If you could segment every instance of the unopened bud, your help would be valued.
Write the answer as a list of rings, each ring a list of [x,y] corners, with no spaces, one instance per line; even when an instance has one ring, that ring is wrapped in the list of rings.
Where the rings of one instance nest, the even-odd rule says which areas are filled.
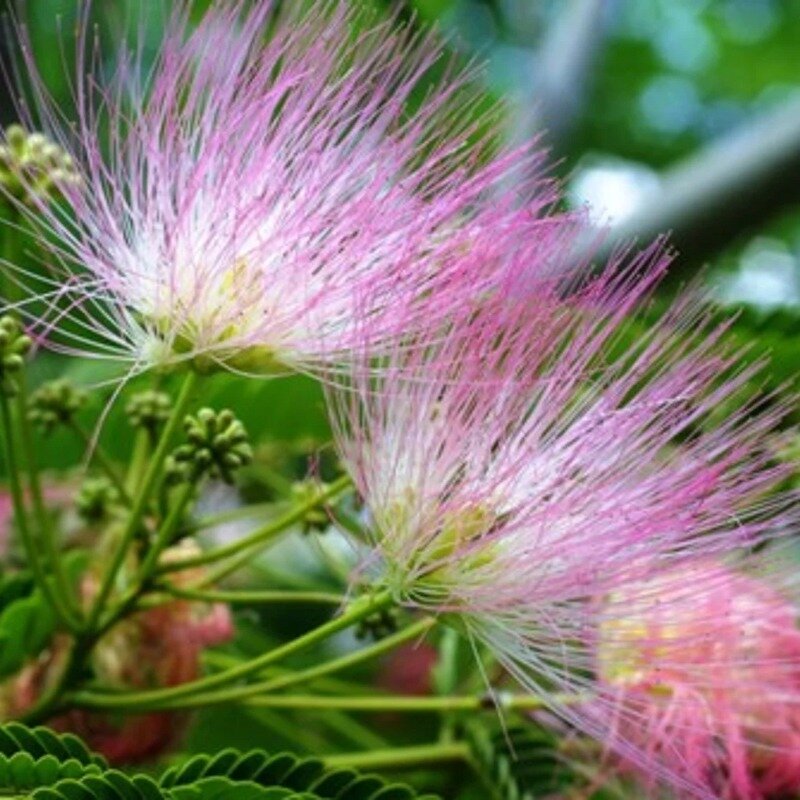
[[[68,185],[79,183],[79,176],[73,160],[62,147],[40,132],[28,133],[20,124],[14,124],[5,129],[5,143],[0,149],[0,184],[8,195],[27,203],[40,202],[47,199]]]
[[[82,486],[76,498],[76,509],[80,517],[89,524],[96,524],[107,519],[113,506],[119,502],[119,493],[111,481],[103,477],[87,479]]]
[[[132,426],[142,428],[154,433],[170,416],[172,405],[171,397],[165,393],[152,390],[148,390],[137,394],[131,397],[125,408],[126,413]]]
[[[324,483],[310,479],[294,482],[291,488],[291,496],[295,504],[299,506],[307,504],[311,506],[305,514],[301,522],[305,534],[313,531],[322,532],[329,527],[330,519],[325,509],[317,505],[311,505],[320,498],[327,487]]]
[[[253,452],[249,442],[247,433],[242,423],[228,410],[217,412],[205,407],[199,411],[196,416],[187,416],[184,425],[188,442],[175,450],[172,457],[175,469],[184,464],[188,479],[198,479],[203,476],[219,478],[229,483],[233,483],[233,475],[237,469],[250,463],[253,457]]]
[[[24,358],[32,346],[32,340],[24,333],[19,322],[11,315],[0,316],[0,390],[8,397],[15,396],[18,390],[17,375],[24,365]]]
[[[388,609],[383,609],[367,617],[360,622],[357,627],[355,633],[357,639],[362,640],[368,638],[375,640],[379,640],[388,636],[396,632],[398,628],[396,611],[390,608]]]
[[[85,404],[87,400],[87,393],[63,378],[43,385],[32,394],[29,403],[28,415],[31,422],[46,434],[50,433],[57,427],[61,425],[65,426],[71,424],[75,415]]]

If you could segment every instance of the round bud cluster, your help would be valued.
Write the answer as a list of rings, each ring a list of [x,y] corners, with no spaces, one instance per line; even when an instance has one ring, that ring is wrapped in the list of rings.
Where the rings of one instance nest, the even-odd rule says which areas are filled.
[[[379,640],[395,633],[398,629],[397,615],[395,609],[390,608],[388,609],[383,609],[367,617],[360,622],[355,633],[357,639],[361,640],[369,638],[375,640]]]
[[[73,421],[75,415],[87,402],[87,393],[65,379],[58,379],[44,384],[30,396],[28,415],[31,422],[45,434],[49,434],[60,425],[67,426]]]
[[[30,203],[46,199],[67,185],[76,185],[80,180],[72,158],[57,144],[38,132],[29,133],[20,124],[12,124],[5,131],[5,140],[0,146],[0,184],[6,192],[16,199]]]
[[[326,484],[310,479],[293,482],[291,489],[291,495],[294,505],[298,506],[309,505],[318,500],[326,488]],[[316,505],[309,508],[301,522],[304,533],[309,533],[313,531],[322,532],[327,529],[330,523],[330,519],[324,508]]]
[[[172,406],[171,398],[165,393],[153,390],[148,390],[136,394],[131,397],[125,408],[126,413],[132,426],[154,432],[169,418]]]
[[[23,366],[25,356],[31,348],[32,341],[24,332],[19,322],[13,317],[8,314],[0,318],[0,391],[8,397],[16,395],[18,388],[16,377]]]
[[[79,516],[88,524],[96,524],[104,521],[109,517],[111,508],[119,501],[119,493],[111,481],[104,477],[88,478],[81,487],[75,501],[76,509]]]
[[[237,469],[250,463],[253,457],[253,452],[245,428],[229,409],[218,412],[208,408],[203,408],[194,416],[187,416],[184,425],[188,442],[175,450],[172,457],[174,467],[183,469],[184,480],[196,480],[203,476],[221,479],[228,483],[232,483],[234,474]]]

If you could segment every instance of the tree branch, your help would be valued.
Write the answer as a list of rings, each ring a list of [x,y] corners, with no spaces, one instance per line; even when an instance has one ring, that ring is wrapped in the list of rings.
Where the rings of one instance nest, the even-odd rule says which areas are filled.
[[[707,258],[800,201],[800,98],[785,103],[782,107],[708,146],[667,172],[663,177],[662,187],[642,208],[613,228],[602,254],[607,255],[615,244],[633,239],[645,244],[661,233],[668,232],[680,255],[671,273],[673,277],[689,266]]]
[[[563,142],[569,137],[582,115],[590,82],[603,48],[616,0],[570,0],[552,25],[533,57],[527,71],[533,76],[517,98],[512,126],[512,140],[520,144],[544,132],[546,145],[557,152],[563,151]]]

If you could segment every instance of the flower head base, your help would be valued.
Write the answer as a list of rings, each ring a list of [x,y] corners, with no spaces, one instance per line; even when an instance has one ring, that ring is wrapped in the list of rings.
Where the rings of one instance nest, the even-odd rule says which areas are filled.
[[[599,677],[616,698],[615,735],[636,742],[647,754],[671,772],[685,776],[707,796],[729,800],[760,800],[796,790],[800,783],[800,636],[797,607],[770,584],[714,562],[702,562],[666,572],[652,580],[627,586],[610,598],[604,611],[611,621],[602,625],[599,649]],[[652,773],[644,772],[644,779],[653,782]]]
[[[563,252],[563,239],[577,235],[574,219],[552,217],[550,230],[560,226],[563,234],[529,242],[531,250],[516,255],[542,278],[525,293],[513,281],[509,297],[500,293],[466,309],[436,343],[394,352],[376,375],[366,363],[353,369],[349,393],[330,389],[339,452],[367,506],[375,547],[366,569],[378,568],[399,602],[442,614],[470,637],[484,644],[528,690],[540,695],[564,717],[593,735],[609,736],[601,714],[584,704],[559,705],[558,693],[608,700],[597,673],[598,598],[612,597],[621,584],[653,578],[661,569],[770,539],[793,500],[777,491],[788,469],[774,465],[767,438],[783,413],[780,404],[759,410],[757,402],[741,403],[742,387],[753,373],[739,368],[737,355],[717,348],[724,329],[711,327],[697,299],[685,299],[646,334],[632,337],[627,320],[647,297],[661,258],[657,247],[641,255],[627,268],[615,262],[598,278],[574,286],[568,296],[545,268]],[[635,672],[636,663],[628,660],[620,670]],[[608,359],[612,342],[618,356]]]
[[[540,158],[532,149],[492,156],[493,133],[482,133],[488,120],[469,120],[466,75],[438,84],[411,118],[406,112],[413,92],[442,55],[434,41],[380,22],[353,37],[357,14],[340,3],[293,4],[278,15],[270,42],[263,41],[273,13],[272,3],[215,2],[194,31],[189,33],[189,1],[180,0],[170,20],[149,81],[142,83],[139,63],[123,63],[114,79],[86,74],[84,57],[77,77],[78,135],[58,126],[58,111],[47,106],[42,86],[35,93],[41,115],[57,140],[71,141],[82,182],[67,191],[73,219],[58,210],[37,209],[43,244],[61,241],[51,252],[55,265],[48,342],[66,351],[128,360],[138,369],[188,360],[203,371],[221,366],[258,373],[334,368],[368,337],[377,352],[491,288],[504,265],[500,242],[508,231],[536,224],[536,212],[551,201],[549,186],[541,181],[498,197],[497,189],[513,174],[529,174]],[[111,132],[111,157],[99,135],[106,122]],[[87,49],[88,23],[83,22],[78,54]],[[25,68],[37,82],[35,61],[26,52]],[[62,314],[73,319],[72,327],[57,325]]]

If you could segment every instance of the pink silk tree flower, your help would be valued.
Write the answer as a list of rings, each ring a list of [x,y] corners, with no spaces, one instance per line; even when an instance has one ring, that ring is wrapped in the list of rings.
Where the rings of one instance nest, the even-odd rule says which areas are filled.
[[[611,595],[604,610],[610,620],[601,626],[599,675],[615,699],[616,709],[609,722],[612,735],[636,742],[644,752],[673,772],[686,775],[690,781],[703,789],[706,796],[728,800],[760,800],[789,796],[800,789],[800,634],[793,576],[784,567],[751,574],[710,560],[666,571],[653,579],[630,585]],[[650,790],[659,790],[653,775],[630,764],[632,774],[640,774]]]
[[[741,399],[758,366],[741,368],[738,353],[726,352],[719,342],[724,333],[698,299],[684,298],[655,325],[643,326],[630,316],[645,303],[664,262],[657,245],[623,268],[618,258],[597,278],[573,281],[570,293],[544,267],[563,250],[563,236],[532,240],[515,255],[542,279],[509,282],[510,295],[498,294],[470,307],[427,347],[399,349],[374,371],[366,341],[362,365],[352,369],[346,392],[331,386],[329,396],[339,454],[365,504],[373,550],[356,580],[376,578],[402,604],[441,615],[502,664],[526,688],[583,731],[607,739],[608,721],[596,713],[599,701],[609,713],[614,701],[599,681],[596,650],[600,615],[596,599],[612,597],[622,583],[650,579],[666,568],[770,540],[792,504],[779,490],[787,469],[775,465],[770,437],[785,411],[778,402]],[[616,737],[614,749],[666,773],[635,743]],[[574,221],[553,216],[550,225],[576,235]],[[671,770],[673,783],[698,787]]]
[[[143,69],[143,37],[132,54],[122,51],[116,73],[105,75],[90,41],[88,11],[79,26],[75,121],[50,103],[29,45],[24,44],[19,83],[27,86],[27,125],[37,124],[72,157],[75,179],[60,188],[69,208],[41,202],[21,209],[38,229],[52,278],[51,290],[39,292],[20,309],[39,322],[45,343],[66,352],[130,361],[132,371],[186,360],[208,369],[220,365],[257,373],[336,366],[366,337],[378,352],[492,287],[503,266],[501,242],[508,233],[538,226],[539,212],[553,201],[548,182],[530,178],[518,192],[502,188],[533,172],[541,157],[532,147],[496,154],[496,113],[474,114],[480,99],[469,74],[451,69],[422,97],[419,89],[444,57],[431,35],[418,35],[390,21],[372,21],[365,30],[359,13],[343,3],[288,4],[278,13],[271,2],[215,2],[194,28],[189,24],[192,0],[179,0],[168,22],[152,68]]]

